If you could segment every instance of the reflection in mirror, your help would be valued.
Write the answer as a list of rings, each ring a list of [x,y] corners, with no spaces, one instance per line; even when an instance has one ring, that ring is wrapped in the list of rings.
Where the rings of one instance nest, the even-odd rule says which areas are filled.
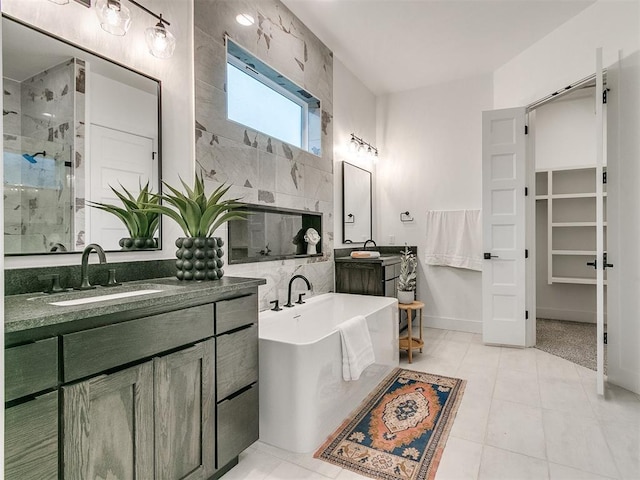
[[[322,255],[322,214],[314,212],[293,210],[253,205],[247,205],[245,209],[251,213],[246,220],[229,220],[228,225],[229,264],[266,261],[317,255]]]
[[[108,250],[119,250],[119,239],[129,236],[123,224],[113,215],[85,206],[85,200],[122,205],[108,186],[123,187],[136,195],[140,186],[150,182],[153,192],[159,192],[160,159],[159,154],[159,82],[8,18],[2,17],[2,43],[4,106],[3,110],[5,254],[33,254],[83,250],[89,243],[98,243]]]
[[[343,243],[362,243],[372,238],[372,205],[371,172],[343,161]]]

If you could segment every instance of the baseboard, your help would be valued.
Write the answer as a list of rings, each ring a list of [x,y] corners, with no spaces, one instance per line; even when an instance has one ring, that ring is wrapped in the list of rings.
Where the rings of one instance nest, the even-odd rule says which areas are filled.
[[[596,313],[593,311],[585,311],[567,310],[537,307],[536,310],[536,315],[538,318],[549,319],[564,320],[587,323],[596,323]],[[605,322],[606,320],[606,312],[605,314]]]
[[[455,318],[439,317],[424,315],[423,320],[426,327],[443,329],[474,333],[482,333],[482,320],[477,320],[459,319]]]

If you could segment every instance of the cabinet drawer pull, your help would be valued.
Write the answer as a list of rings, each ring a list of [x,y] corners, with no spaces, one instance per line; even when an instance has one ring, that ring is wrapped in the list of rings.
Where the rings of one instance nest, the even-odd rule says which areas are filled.
[[[250,323],[252,324],[247,324],[242,326],[225,332],[218,335],[218,337],[222,337],[227,335],[231,335],[246,329],[253,327],[256,323]]]
[[[217,403],[219,403],[219,404],[230,401],[256,386],[258,382],[253,382],[253,383],[244,387],[230,395],[221,401]]]

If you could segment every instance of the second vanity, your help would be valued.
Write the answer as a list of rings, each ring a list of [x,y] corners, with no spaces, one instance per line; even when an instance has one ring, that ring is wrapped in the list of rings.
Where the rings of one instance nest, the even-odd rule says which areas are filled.
[[[216,479],[236,464],[239,453],[258,439],[258,285],[266,283],[261,279],[223,277],[219,281],[186,283],[170,278],[134,282],[100,291],[64,293],[55,295],[35,294],[12,295],[5,298],[5,479],[38,479],[134,478],[143,479]],[[124,293],[121,298],[92,302],[92,296]],[[72,299],[80,304],[59,306],[50,303]]]

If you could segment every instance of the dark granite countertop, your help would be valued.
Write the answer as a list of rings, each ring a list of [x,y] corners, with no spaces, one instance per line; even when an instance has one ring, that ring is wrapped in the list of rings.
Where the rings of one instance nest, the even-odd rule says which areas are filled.
[[[380,264],[384,266],[399,263],[401,262],[400,255],[390,255],[381,253],[381,256],[377,258],[353,258],[349,256],[335,258],[335,262],[340,263],[373,263]]]
[[[61,328],[66,324],[100,317],[106,319],[119,317],[133,310],[149,312],[182,308],[191,304],[201,304],[232,296],[234,292],[254,288],[267,282],[262,278],[224,277],[217,281],[185,282],[172,277],[136,281],[113,287],[98,287],[94,290],[82,291],[71,291],[55,294],[31,293],[5,296],[5,335],[36,329],[54,331]],[[161,290],[160,292],[70,306],[56,306],[49,303],[68,300],[137,291],[141,290]]]

